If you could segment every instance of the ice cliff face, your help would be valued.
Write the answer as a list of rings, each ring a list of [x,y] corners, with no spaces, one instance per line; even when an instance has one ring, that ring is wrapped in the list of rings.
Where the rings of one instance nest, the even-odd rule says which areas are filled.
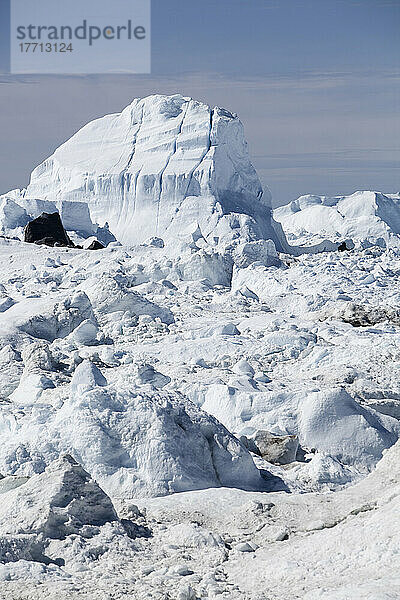
[[[133,244],[142,242],[152,236],[171,238],[193,232],[199,225],[203,235],[212,239],[213,243],[228,243],[240,235],[242,240],[273,239],[278,251],[287,250],[286,240],[280,226],[272,221],[269,191],[264,192],[256,172],[250,161],[241,121],[233,114],[222,108],[211,108],[203,103],[178,95],[169,96],[156,95],[141,99],[136,99],[120,113],[105,116],[86,125],[32,172],[30,183],[23,198],[37,198],[50,201],[74,201],[88,204],[92,221],[102,224],[108,222],[111,230],[122,243]]]

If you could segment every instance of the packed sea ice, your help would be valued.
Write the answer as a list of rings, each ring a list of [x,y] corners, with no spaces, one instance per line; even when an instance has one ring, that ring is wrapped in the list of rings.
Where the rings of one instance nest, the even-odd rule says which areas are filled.
[[[397,195],[366,191],[339,198],[305,196],[272,212],[269,191],[264,191],[251,164],[241,122],[235,114],[177,95],[134,100],[124,111],[90,122],[33,172],[29,186],[0,197],[0,598],[9,600],[125,599],[192,600],[219,598],[238,600],[394,600],[400,597],[400,308],[400,201]],[[52,247],[23,242],[24,226],[41,213],[58,211],[74,247]],[[101,240],[105,249],[86,249],[93,238]]]

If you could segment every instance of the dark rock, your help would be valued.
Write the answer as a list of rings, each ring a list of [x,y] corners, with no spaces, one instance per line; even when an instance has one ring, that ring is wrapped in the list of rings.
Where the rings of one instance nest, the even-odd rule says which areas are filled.
[[[259,455],[265,460],[273,464],[288,464],[296,460],[296,454],[298,450],[299,443],[297,435],[275,435],[265,430],[258,430],[252,438],[247,438],[241,435],[240,442],[252,452]]]
[[[342,252],[344,251],[348,251],[349,249],[346,244],[346,242],[341,242],[338,247],[338,251]]]
[[[373,326],[386,321],[398,326],[400,323],[400,309],[387,306],[378,307],[380,306],[362,305],[350,302],[347,302],[344,308],[334,315],[335,317],[345,322],[350,324],[354,327],[364,327]]]
[[[24,241],[30,243],[35,243],[41,245],[70,247],[74,246],[63,227],[59,212],[54,213],[43,213],[38,217],[29,222],[25,228],[24,237]]]
[[[89,250],[93,250],[104,249],[105,247],[102,243],[97,240],[93,240],[89,246],[86,248]]]
[[[152,537],[152,531],[147,527],[143,525],[140,525],[130,520],[126,519],[121,519],[121,523],[124,529],[127,534],[131,539],[141,538],[148,538]]]

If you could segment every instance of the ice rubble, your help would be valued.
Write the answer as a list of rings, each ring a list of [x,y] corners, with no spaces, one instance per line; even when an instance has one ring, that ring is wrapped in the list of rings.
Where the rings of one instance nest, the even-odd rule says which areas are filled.
[[[375,257],[333,254],[305,256],[289,269],[265,266],[259,262],[244,268],[234,267],[232,287],[228,288],[233,264],[221,256],[213,275],[202,248],[172,260],[161,247],[139,246],[132,248],[112,246],[99,255],[76,249],[64,250],[34,248],[35,264],[27,265],[25,246],[12,241],[13,277],[5,280],[4,288],[15,303],[0,315],[1,338],[4,349],[0,358],[8,381],[1,381],[0,393],[8,400],[1,410],[5,440],[0,453],[0,473],[25,475],[40,471],[61,452],[70,452],[112,495],[152,495],[219,484],[255,487],[263,484],[246,450],[223,428],[194,405],[212,415],[236,435],[255,436],[260,429],[275,435],[298,435],[302,453],[313,450],[311,465],[299,463],[309,490],[345,484],[371,469],[400,434],[395,396],[386,397],[374,375],[366,393],[365,373],[377,362],[362,349],[364,344],[378,352],[382,351],[362,329],[342,321],[330,326],[333,308],[349,304],[345,301],[336,302],[331,273],[334,263],[339,282],[355,300],[367,297],[374,285],[374,298],[388,299],[395,265],[376,275],[376,282],[360,288],[356,277],[364,277]],[[154,456],[150,449],[172,435],[171,441],[159,456]],[[331,304],[314,297],[315,279],[319,278],[318,289],[332,299]],[[221,474],[215,462],[219,445],[224,466]],[[397,339],[387,332],[382,337],[382,346]],[[10,242],[3,244],[3,261],[8,260]],[[245,284],[255,297],[238,294]],[[178,413],[186,423],[183,428],[175,421]],[[352,355],[355,350],[359,363],[358,371]],[[348,284],[350,272],[354,281],[353,288]],[[187,270],[192,256],[194,266]]]
[[[1,589],[5,596],[14,600],[27,594],[54,599],[106,597],[111,588],[114,597],[154,598],[160,600],[167,595],[175,600],[193,598],[232,598],[243,600],[263,598],[267,589],[270,600],[286,597],[330,600],[349,597],[362,600],[395,598],[400,590],[400,582],[397,575],[398,563],[399,455],[400,447],[398,442],[385,455],[373,473],[354,486],[335,493],[309,494],[256,493],[220,488],[174,494],[167,497],[138,500],[136,504],[117,500],[113,504],[82,469],[67,457],[52,463],[43,474],[36,475],[26,482],[20,481],[17,489],[1,491],[0,524],[0,548],[3,554],[0,569]],[[21,519],[16,518],[16,506],[27,507]],[[82,511],[82,497],[91,500],[89,507]]]
[[[398,509],[398,451],[399,421],[393,416],[400,403],[397,372],[400,353],[397,313],[377,309],[397,305],[400,264],[397,252],[378,248],[298,257],[285,268],[256,263],[241,267],[221,258],[213,281],[202,248],[192,249],[186,255],[172,259],[159,244],[128,248],[115,245],[95,253],[77,249],[34,248],[4,239],[0,245],[1,293],[14,301],[0,316],[1,412],[0,483],[0,514],[0,590],[13,600],[28,594],[57,599],[106,596],[111,586],[118,600],[130,595],[142,598],[220,597],[256,600],[268,588],[271,598],[305,596],[327,599],[351,595],[361,600],[400,587],[392,577],[397,558],[393,526]],[[261,429],[280,435],[297,433],[301,449],[289,465],[273,465],[247,451],[231,433],[195,404],[201,405],[238,433],[256,437]],[[84,483],[61,508],[52,494],[71,467],[58,458],[67,451],[85,469],[112,499],[119,518],[115,518],[109,500],[99,492],[91,505]],[[351,325],[342,310],[352,302],[380,319]],[[92,506],[108,506],[111,516],[102,524],[91,524]],[[243,491],[265,485],[269,493]],[[194,269],[179,268],[194,256]]]
[[[60,388],[61,395],[43,394],[40,401],[33,404],[29,389],[25,386],[25,402],[3,409],[1,417],[1,429],[11,431],[0,449],[0,472],[15,475],[29,475],[40,471],[62,453],[69,452],[96,478],[107,492],[114,496],[129,498],[133,497],[162,495],[174,492],[222,485],[255,489],[265,486],[247,450],[219,423],[178,394],[134,389],[133,385],[109,385],[97,367],[86,361],[77,366],[69,388]],[[20,413],[22,407],[26,416]]]
[[[176,95],[135,100],[123,112],[89,123],[33,172],[28,190],[16,190],[0,198],[0,329],[0,473],[0,585],[8,599],[108,597],[110,589],[117,600],[127,597],[186,600],[215,597],[244,599],[295,597],[313,599],[389,597],[386,589],[400,590],[400,583],[393,575],[397,558],[395,519],[399,494],[400,341],[398,303],[400,264],[397,241],[397,196],[365,192],[346,198],[304,197],[275,213],[288,227],[295,245],[307,242],[315,247],[289,247],[280,227],[272,220],[268,192],[262,197],[259,180],[249,160],[241,123],[234,114]],[[15,240],[28,219],[43,211],[59,210],[66,228],[103,238],[108,247],[94,253],[79,249],[33,248]],[[338,244],[350,236],[358,243],[352,252],[336,252]],[[320,217],[315,235],[308,223]],[[113,241],[111,231],[127,245]]]

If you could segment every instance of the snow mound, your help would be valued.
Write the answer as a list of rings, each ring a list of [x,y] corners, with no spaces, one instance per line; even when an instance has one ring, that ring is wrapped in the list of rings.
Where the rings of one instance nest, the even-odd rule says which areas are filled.
[[[80,534],[88,525],[100,526],[108,522],[117,520],[117,516],[111,501],[98,485],[82,467],[70,455],[64,455],[50,464],[42,474],[35,475],[21,486],[2,495],[2,499],[0,511],[0,531],[10,534],[42,534],[46,537],[59,539],[71,534]]]
[[[397,441],[400,431],[400,425],[396,420],[360,406],[344,389],[313,393],[299,407],[299,436],[304,445],[308,447],[316,447],[323,452],[333,455],[345,464],[364,464],[371,467],[382,457],[383,451],[391,446]]]
[[[60,401],[47,405],[26,403],[23,416],[20,403],[16,406],[10,405],[0,416],[1,428],[10,432],[5,435],[0,453],[0,471],[6,474],[29,475],[40,471],[62,453],[68,452],[94,476],[109,494],[118,497],[132,497],[165,495],[173,492],[222,486],[256,489],[262,488],[262,481],[249,453],[219,422],[196,407],[181,394],[134,390],[132,384],[124,386],[121,381],[116,387],[108,385],[101,372],[88,361],[83,361],[76,370],[68,394]],[[48,389],[47,403],[58,394]]]
[[[135,100],[120,113],[108,115],[87,124],[32,172],[29,187],[20,194],[28,204],[31,198],[58,203],[68,202],[81,203],[89,208],[91,220],[103,224],[108,221],[111,230],[121,242],[128,244],[141,243],[151,237],[176,238],[192,231],[193,226],[199,225],[205,237],[214,243],[231,241],[239,236],[248,241],[259,239],[272,239],[278,250],[289,250],[281,227],[271,219],[270,191],[263,192],[258,176],[250,161],[242,125],[237,115],[218,107],[213,109],[202,103],[177,94],[172,96],[155,95]],[[70,208],[75,215],[76,207]]]
[[[307,233],[343,239],[348,238],[363,242],[371,242],[382,245],[398,247],[400,230],[400,194],[387,194],[371,191],[359,191],[349,196],[332,197],[311,195],[302,196],[288,204],[274,210],[274,217],[283,227],[284,231],[297,236]]]
[[[360,405],[343,389],[330,389],[308,393],[306,397],[301,393],[274,393],[234,387],[219,383],[209,385],[205,395],[196,398],[197,402],[203,409],[212,414],[231,431],[235,432],[239,435],[251,436],[262,428],[278,435],[294,434],[298,436],[301,446],[331,456],[343,464],[356,467],[362,472],[375,466],[381,458],[384,451],[396,442],[400,434],[400,424],[396,419]]]
[[[351,597],[380,598],[392,593],[399,538],[399,442],[389,450],[400,435],[400,389],[398,371],[400,352],[398,293],[400,278],[398,250],[378,248],[283,257],[279,267],[269,263],[272,249],[270,241],[237,242],[223,252],[195,225],[184,250],[178,242],[176,255],[167,254],[160,237],[130,248],[115,242],[99,252],[31,245],[0,238],[0,474],[0,591],[6,598],[98,598],[107,597],[160,598],[264,597],[266,588],[271,597]],[[110,503],[93,480],[111,497],[120,520],[116,520]],[[67,453],[83,467],[62,460]],[[233,434],[246,436],[245,448]]]
[[[96,305],[96,310],[101,314],[114,313],[112,312],[123,311],[135,316],[148,315],[154,318],[159,318],[163,323],[170,324],[175,320],[172,313],[168,308],[161,307],[148,300],[143,296],[137,292],[131,289],[129,281],[125,278],[118,275],[114,276],[105,274],[100,278],[93,278],[83,285],[92,303]]]

